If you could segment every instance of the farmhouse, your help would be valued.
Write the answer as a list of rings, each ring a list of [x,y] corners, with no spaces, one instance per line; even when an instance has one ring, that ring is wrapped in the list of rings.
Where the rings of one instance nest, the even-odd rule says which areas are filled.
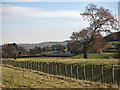
[[[43,56],[65,56],[65,57],[69,56],[73,56],[74,55],[68,52],[59,51],[55,50],[56,51],[50,51],[42,53],[40,54]]]
[[[113,53],[118,52],[119,44],[116,44],[112,43],[111,45],[105,48],[103,48],[102,52],[103,52],[106,53],[104,52],[109,53]]]

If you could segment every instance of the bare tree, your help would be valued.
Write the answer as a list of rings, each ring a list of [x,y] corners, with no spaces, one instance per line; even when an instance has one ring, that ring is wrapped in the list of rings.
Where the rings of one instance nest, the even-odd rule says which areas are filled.
[[[15,47],[11,44],[6,44],[2,46],[2,55],[3,57],[7,57],[12,58],[10,57],[15,57],[16,51],[17,51],[16,48],[17,47]]]
[[[84,55],[84,58],[87,58],[87,53],[90,47],[94,45],[93,44],[95,45],[95,41],[97,41],[99,39],[103,38],[101,34],[100,33],[95,31],[95,33],[92,33],[90,30],[84,29],[82,31],[78,32],[73,32],[70,38],[74,41],[77,41],[76,45],[78,45],[79,42],[79,47],[82,51]]]
[[[74,42],[69,42],[66,47],[67,47],[68,51],[72,54],[76,55],[82,53],[81,51],[82,51],[80,46],[81,46],[79,42],[80,41],[72,41]]]
[[[102,31],[106,32],[109,31],[107,32],[112,32],[109,30],[118,30],[118,21],[116,17],[111,14],[111,10],[110,12],[109,10],[102,7],[97,7],[97,5],[93,4],[89,4],[86,8],[85,12],[80,14],[81,15],[84,17],[85,17],[86,20],[87,18],[90,23],[90,26],[87,28],[94,31],[104,32]]]
[[[80,44],[84,54],[84,58],[87,58],[87,52],[89,48],[90,47],[94,45],[95,45],[95,41],[98,39],[102,38],[101,32],[107,32],[111,33],[111,30],[118,30],[118,23],[117,19],[113,16],[109,10],[102,7],[97,7],[97,6],[93,4],[89,4],[86,8],[85,12],[81,14],[79,15],[81,15],[86,19],[89,21],[90,25],[91,26],[89,26],[85,29],[81,30],[83,31],[77,32],[73,32],[71,37],[69,37],[75,41],[81,42],[80,43]]]

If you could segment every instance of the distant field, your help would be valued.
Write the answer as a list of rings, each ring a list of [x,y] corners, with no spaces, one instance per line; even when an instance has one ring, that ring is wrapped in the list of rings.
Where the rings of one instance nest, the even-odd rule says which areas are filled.
[[[88,59],[112,59],[110,58],[117,59],[118,57],[118,53],[88,53]],[[39,57],[37,58],[43,59],[52,58],[57,59],[61,58],[62,59],[83,59],[83,54],[80,54],[75,56],[69,57]]]
[[[10,66],[6,66],[4,65],[2,69],[3,73],[2,71],[2,87],[5,88],[115,88],[118,86],[112,85],[112,86],[108,84],[104,84],[98,83],[87,81],[79,80],[67,78],[63,76],[53,75],[46,74],[41,72],[33,71],[35,70],[29,71],[30,70],[23,71],[25,70],[17,68]]]
[[[107,42],[109,43],[113,43],[120,44],[120,42],[118,41],[114,41],[112,42]]]
[[[88,59],[112,59],[110,58],[114,59],[117,59],[118,56],[117,53],[91,53],[89,54],[88,55]],[[71,57],[74,59],[75,57],[75,59],[79,58],[82,59],[83,58],[83,54],[75,56]]]
[[[59,63],[68,64],[77,65],[75,64],[83,66],[84,65],[103,65],[110,66],[114,65],[119,66],[120,65],[119,60],[120,59],[76,59],[62,58],[56,58],[50,57],[42,58],[36,57],[38,58],[34,57],[36,58],[18,58],[17,60],[13,59],[2,59],[5,60],[22,61],[25,61],[34,62],[32,61],[39,62],[54,63]]]
[[[55,62],[69,64],[73,64],[86,65],[90,65],[88,64],[92,65],[90,64],[95,65],[119,65],[119,59],[115,58],[118,56],[117,53],[92,53],[88,54],[88,59],[84,59],[83,56],[83,54],[78,55],[71,57],[34,57],[30,58],[32,57],[28,58],[16,58],[18,59],[14,61],[30,61],[45,62]],[[3,60],[13,60],[15,59],[11,59],[9,58],[7,59],[3,58]]]

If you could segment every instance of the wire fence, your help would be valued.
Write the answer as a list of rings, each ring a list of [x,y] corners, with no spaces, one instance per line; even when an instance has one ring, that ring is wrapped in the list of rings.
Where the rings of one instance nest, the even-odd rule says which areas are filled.
[[[41,62],[27,61],[18,61],[8,60],[4,60],[3,59],[2,64],[12,65],[10,66],[18,67],[24,69],[34,70],[39,71],[50,74],[57,75],[61,75],[67,77],[74,78],[82,80],[88,80],[98,82],[106,83],[110,83],[114,84],[117,83],[118,77],[118,70],[120,70],[120,67],[116,66],[109,67],[102,65],[93,65],[95,66],[91,65],[83,66],[78,65],[66,64],[62,63],[48,62],[50,63],[45,62]]]

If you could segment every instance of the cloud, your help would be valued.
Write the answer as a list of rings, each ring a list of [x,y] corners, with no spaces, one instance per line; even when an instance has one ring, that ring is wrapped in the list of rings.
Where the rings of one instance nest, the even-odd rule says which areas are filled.
[[[81,18],[80,13],[80,11],[74,10],[55,10],[53,11],[54,10],[50,11],[45,10],[47,11],[37,8],[26,7],[14,6],[6,4],[3,4],[2,6],[3,10],[2,8],[3,11],[0,11],[0,12],[4,14],[3,15],[4,19],[6,17],[27,17],[42,18],[56,18],[63,17],[68,18],[66,17],[71,18]]]

